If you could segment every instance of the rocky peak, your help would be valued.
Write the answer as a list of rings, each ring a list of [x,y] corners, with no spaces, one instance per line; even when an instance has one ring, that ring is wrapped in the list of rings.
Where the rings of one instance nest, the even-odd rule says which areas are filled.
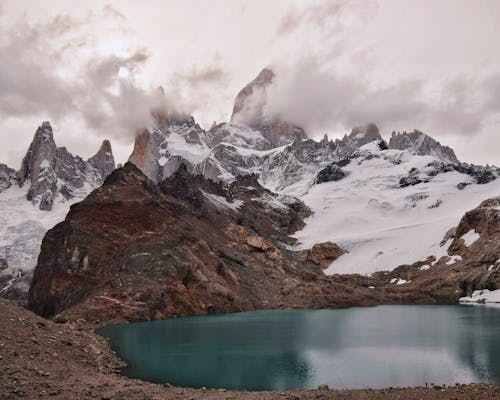
[[[275,77],[274,72],[268,68],[264,68],[258,75],[256,78],[249,83],[240,91],[236,97],[231,118],[231,122],[240,122],[241,114],[245,112],[249,112],[250,104],[249,104],[252,99],[252,96],[256,96],[258,91],[265,90],[272,82]],[[255,109],[256,114],[262,113],[262,103],[260,107]],[[262,115],[256,115],[256,119],[262,119]]]
[[[264,68],[255,79],[248,84],[240,91],[236,97],[231,118],[231,123],[245,125],[261,131],[263,135],[270,143],[270,148],[282,146],[292,142],[297,138],[304,139],[307,137],[304,129],[278,117],[269,117],[264,114],[264,106],[267,100],[267,90],[272,83],[276,75],[270,68]]]
[[[74,156],[64,147],[57,147],[54,139],[52,127],[49,122],[43,122],[36,132],[27,153],[23,159],[21,169],[19,174],[23,183],[29,182],[29,188],[27,194],[27,199],[38,205],[41,210],[51,210],[56,197],[60,194],[66,199],[73,198],[78,190],[83,188],[85,181],[94,187],[101,184],[105,176],[114,169],[114,161],[109,141],[105,141],[97,154],[86,162],[78,156]]]
[[[354,127],[351,132],[347,137],[347,140],[353,142],[358,148],[373,141],[378,140],[376,141],[382,140],[378,127],[373,123],[368,123],[370,124]]]
[[[104,140],[101,145],[97,153],[92,157],[88,159],[88,163],[90,163],[93,167],[97,169],[103,178],[110,174],[115,168],[115,163],[112,151],[111,144],[108,140]]]
[[[204,193],[214,194],[219,196],[226,197],[225,192],[221,184],[215,182],[200,175],[195,175],[190,173],[185,163],[182,163],[175,173],[161,182],[159,186],[162,192],[177,199],[185,201],[193,205],[197,208],[202,207],[205,201]]]
[[[18,172],[4,164],[0,164],[0,193],[12,186],[14,183],[22,187],[22,181],[21,177]]]
[[[429,155],[436,156],[442,159],[442,160],[457,164],[460,163],[454,152],[450,147],[441,145],[439,142],[421,131],[415,130],[411,132],[402,131],[402,133],[398,132],[393,132],[389,142],[389,149],[395,149],[404,150],[408,149],[418,155]]]
[[[33,181],[37,179],[41,172],[49,168],[55,156],[57,148],[53,138],[53,133],[52,128],[49,122],[45,121],[38,128],[31,143],[27,153],[22,161],[21,174],[23,181],[30,179]]]

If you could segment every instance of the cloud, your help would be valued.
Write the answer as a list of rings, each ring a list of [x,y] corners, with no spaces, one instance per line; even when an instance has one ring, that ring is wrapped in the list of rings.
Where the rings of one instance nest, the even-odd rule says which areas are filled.
[[[20,23],[12,28],[3,28],[2,34],[4,39],[0,45],[0,116],[12,118],[44,114],[54,122],[76,116],[89,128],[96,132],[104,132],[110,137],[129,140],[135,136],[137,130],[150,124],[150,109],[162,107],[177,112],[173,95],[169,96],[160,95],[158,91],[141,87],[137,82],[137,78],[150,56],[146,49],[124,50],[117,48],[107,54],[99,54],[96,44],[95,37],[85,34],[99,16],[87,13],[82,19],[76,19],[68,15],[59,15],[46,23],[31,23],[27,21]],[[119,15],[110,7],[105,7],[104,11],[109,18],[124,19],[123,15]],[[208,80],[214,78],[213,73],[207,75]],[[113,40],[110,46],[115,46]],[[123,32],[119,26],[118,31]]]
[[[228,79],[228,73],[221,67],[217,65],[209,65],[204,67],[195,68],[189,71],[184,72],[175,74],[174,80],[178,80],[179,84],[187,84],[195,87],[203,85],[218,85],[223,84],[224,81]]]
[[[247,101],[246,114],[256,109],[264,114],[258,118],[271,119],[278,118],[303,127],[312,135],[330,131],[336,127],[342,130],[348,130],[354,126],[372,121],[387,131],[394,130],[423,129],[431,133],[451,133],[459,135],[473,135],[479,133],[491,114],[498,115],[500,108],[500,74],[495,74],[481,80],[467,76],[460,76],[443,82],[438,86],[429,87],[425,81],[417,79],[399,81],[395,84],[375,85],[362,75],[340,74],[336,71],[325,67],[314,55],[301,55],[295,59],[287,59],[285,63],[277,63],[271,68],[277,73],[271,84],[264,89],[256,90]]]

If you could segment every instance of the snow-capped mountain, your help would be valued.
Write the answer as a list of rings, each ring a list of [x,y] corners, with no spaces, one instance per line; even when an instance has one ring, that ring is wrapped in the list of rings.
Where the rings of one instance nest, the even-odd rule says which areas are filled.
[[[329,140],[327,135],[320,141],[294,136],[280,138],[286,143],[277,147],[258,125],[249,126],[232,123],[218,124],[206,132],[190,118],[168,120],[167,124],[157,117],[153,126],[137,138],[134,152],[130,159],[148,176],[158,182],[172,175],[183,163],[192,174],[200,174],[215,181],[232,182],[239,175],[256,174],[261,184],[276,193],[300,197],[315,213],[306,222],[306,227],[295,235],[302,243],[301,248],[309,248],[318,242],[327,240],[339,244],[350,252],[332,263],[326,273],[368,273],[380,270],[390,270],[402,264],[415,262],[439,251],[439,241],[466,211],[476,206],[483,200],[500,194],[499,168],[478,166],[460,162],[453,150],[420,131],[393,133],[388,142],[384,141],[375,123],[356,127],[340,140]],[[266,73],[241,91],[235,102],[233,116],[245,108],[244,100],[268,81],[271,74]]]
[[[466,211],[475,207],[486,198],[500,195],[499,170],[495,168],[475,167],[464,164],[453,164],[439,156],[414,154],[413,147],[403,150],[381,148],[380,142],[374,141],[363,146],[347,160],[337,165],[337,179],[311,186],[307,194],[300,197],[315,213],[305,221],[306,227],[294,236],[302,243],[301,248],[309,248],[319,241],[330,240],[349,251],[337,259],[324,273],[330,274],[337,273],[370,273],[382,270],[391,270],[400,265],[413,263],[434,255],[437,259],[443,252],[440,242],[448,230],[457,225],[461,217]],[[474,171],[491,176],[488,182],[479,180]]]
[[[52,128],[49,122],[43,122],[36,132],[18,172],[0,163],[0,259],[4,260],[8,266],[0,274],[0,295],[21,296],[27,291],[29,284],[29,277],[38,257],[41,241],[47,230],[65,218],[71,204],[81,200],[92,190],[101,185],[105,177],[114,170],[115,165],[110,143],[105,139],[97,153],[86,161],[80,157],[73,155],[64,147],[57,147],[54,138]]]
[[[500,195],[499,168],[476,166],[460,162],[453,150],[420,131],[393,133],[389,141],[385,141],[375,124],[357,126],[340,140],[330,140],[327,135],[320,141],[305,138],[305,133],[286,121],[255,119],[243,125],[236,116],[244,111],[254,93],[264,90],[272,81],[274,73],[264,72],[240,92],[236,99],[231,123],[221,123],[206,131],[190,116],[152,113],[152,124],[137,135],[133,152],[129,160],[154,182],[159,183],[170,177],[183,166],[189,172],[223,184],[234,182],[238,176],[254,174],[261,185],[285,199],[289,196],[299,197],[313,211],[304,228],[294,234],[300,243],[295,250],[309,249],[317,243],[329,241],[340,245],[349,252],[335,260],[325,273],[369,273],[382,270],[391,270],[402,264],[409,264],[443,252],[439,244],[446,232],[456,224],[461,216],[485,199]],[[104,179],[115,167],[109,142],[105,141],[96,155],[85,161],[56,146],[50,124],[44,123],[38,129],[18,172],[0,163],[0,210],[9,210],[0,214],[1,231],[0,258],[6,260],[9,266],[2,276],[15,276],[15,271],[29,272],[35,264],[41,240],[47,229],[63,219],[72,203],[84,198],[92,189],[101,185]]]

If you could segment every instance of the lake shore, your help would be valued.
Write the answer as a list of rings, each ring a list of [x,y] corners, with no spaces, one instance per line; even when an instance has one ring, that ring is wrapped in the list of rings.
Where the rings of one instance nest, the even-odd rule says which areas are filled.
[[[0,400],[21,398],[34,399],[46,398],[57,399],[125,399],[130,400],[141,399],[212,399],[216,400],[245,399],[341,399],[350,400],[373,399],[500,399],[500,387],[495,385],[474,384],[449,387],[368,389],[352,390],[333,390],[325,388],[313,390],[271,391],[259,392],[211,390],[171,387],[167,385],[154,384],[121,376],[119,370],[123,363],[112,351],[107,341],[82,324],[69,323],[59,324],[44,319],[8,301],[0,300],[0,383]]]

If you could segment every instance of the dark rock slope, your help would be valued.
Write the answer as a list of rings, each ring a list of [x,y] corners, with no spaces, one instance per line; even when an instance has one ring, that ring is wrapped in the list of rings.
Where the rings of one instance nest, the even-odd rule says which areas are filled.
[[[64,221],[49,231],[44,239],[29,295],[29,305],[38,314],[59,319],[75,319],[82,317],[89,321],[147,320],[176,316],[284,307],[317,308],[376,304],[385,300],[358,277],[355,284],[323,275],[321,270],[343,252],[334,244],[319,245],[309,251],[293,252],[286,249],[295,241],[288,235],[303,225],[303,219],[310,211],[297,199],[279,197],[261,187],[255,176],[240,177],[229,186],[222,186],[199,176],[191,176],[184,167],[159,185],[155,185],[132,164],[127,163],[124,167],[113,172],[101,187],[93,192],[83,201],[73,206]]]

